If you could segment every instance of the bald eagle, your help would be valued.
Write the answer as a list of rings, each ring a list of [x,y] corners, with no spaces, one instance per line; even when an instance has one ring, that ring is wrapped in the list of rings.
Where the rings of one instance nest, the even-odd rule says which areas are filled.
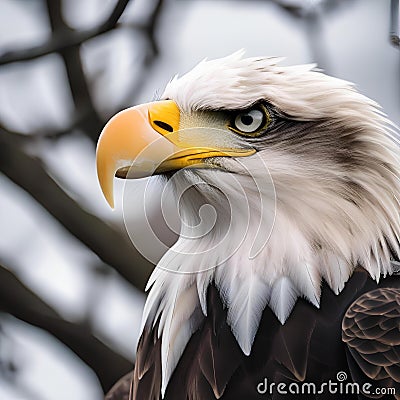
[[[113,207],[113,179],[163,175],[173,188],[170,201],[179,201],[182,225],[179,239],[161,259],[149,280],[131,392],[131,399],[171,399],[176,400],[296,398],[302,394],[307,399],[400,398],[400,280],[398,276],[400,248],[400,158],[396,129],[374,101],[362,95],[348,82],[325,75],[313,65],[281,66],[278,58],[246,58],[239,52],[220,59],[203,61],[185,75],[171,79],[159,100],[121,111],[108,122],[100,136],[97,149],[97,168],[100,185],[107,201]],[[203,205],[213,206],[206,218],[200,216]]]

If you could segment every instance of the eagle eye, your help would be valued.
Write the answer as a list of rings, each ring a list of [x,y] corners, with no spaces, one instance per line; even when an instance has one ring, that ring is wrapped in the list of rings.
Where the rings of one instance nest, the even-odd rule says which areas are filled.
[[[267,109],[263,105],[259,105],[250,109],[238,112],[234,114],[228,127],[231,130],[235,132],[245,136],[256,137],[262,134],[263,130],[270,124],[271,119]]]

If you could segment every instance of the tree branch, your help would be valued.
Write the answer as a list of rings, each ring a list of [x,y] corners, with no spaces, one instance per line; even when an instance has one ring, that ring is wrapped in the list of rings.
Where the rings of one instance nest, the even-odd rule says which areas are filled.
[[[69,34],[61,33],[54,35],[46,42],[41,45],[27,49],[5,52],[0,57],[0,65],[3,65],[11,63],[31,60],[55,52],[61,52],[70,47],[78,46],[84,42],[94,37],[107,32],[115,28],[117,23],[117,22],[128,4],[129,0],[119,0],[117,3],[108,19],[101,24],[94,28],[81,31],[70,30]]]
[[[105,263],[111,266],[117,271],[129,282],[142,291],[154,266],[140,255],[129,241],[126,235],[122,235],[98,218],[81,208],[72,198],[68,196],[48,174],[39,160],[24,153],[14,142],[12,134],[0,129],[0,171],[27,192],[54,217],[74,236],[90,249]]]
[[[41,299],[21,282],[13,273],[1,266],[0,267],[0,309],[27,323],[45,330],[55,337],[69,348],[96,373],[104,392],[107,392],[121,375],[126,374],[132,367],[132,363],[123,357],[117,354],[108,347],[91,333],[88,326],[72,323],[65,320],[51,307]]]
[[[147,23],[144,29],[149,42],[151,46],[152,53],[153,59],[157,55],[159,51],[155,36],[156,29],[159,18],[160,17],[163,4],[163,0],[156,0],[154,3],[153,10],[150,15]]]
[[[86,135],[96,143],[99,134],[103,126],[103,122],[99,116],[93,103],[83,67],[80,52],[80,43],[70,46],[64,47],[58,51],[64,62],[72,97],[75,107],[75,112],[79,112],[82,115],[86,116],[81,123],[81,127]],[[46,0],[46,2],[51,29],[55,37],[61,36],[68,37],[73,36],[75,31],[68,26],[65,22],[62,13],[62,0]],[[100,34],[98,29],[103,30],[115,26],[119,17],[125,8],[129,0],[120,0],[109,18],[104,25],[96,30],[96,35]]]
[[[156,60],[159,53],[159,49],[157,43],[155,35],[164,2],[163,0],[154,0],[152,9],[146,21],[140,25],[126,23],[124,26],[131,29],[139,29],[143,36],[144,45],[143,46],[143,56],[140,61],[140,70],[137,75],[136,79],[131,79],[131,83],[128,83],[129,87],[129,94],[116,105],[115,110],[116,111],[123,109],[132,104],[132,93],[136,94],[140,92],[145,82],[144,75],[146,75]]]

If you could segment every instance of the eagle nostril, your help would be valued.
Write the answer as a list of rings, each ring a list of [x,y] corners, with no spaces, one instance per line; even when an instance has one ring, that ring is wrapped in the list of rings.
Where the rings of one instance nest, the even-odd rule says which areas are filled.
[[[173,132],[173,127],[167,123],[163,122],[163,121],[156,120],[152,122],[159,127],[169,132]]]

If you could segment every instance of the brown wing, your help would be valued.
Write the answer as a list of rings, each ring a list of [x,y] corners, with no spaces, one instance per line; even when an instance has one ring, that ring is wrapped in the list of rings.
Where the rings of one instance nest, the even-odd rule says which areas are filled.
[[[157,400],[160,398],[161,378],[161,340],[157,338],[156,333],[158,329],[158,323],[154,329],[145,328],[138,344],[135,366],[130,399],[141,400],[141,399],[152,400]]]
[[[352,376],[357,380],[363,379],[362,374],[371,380],[383,387],[392,387],[396,389],[396,398],[400,399],[400,288],[380,288],[364,294],[355,301],[348,309],[343,320],[342,331],[343,341],[347,344],[349,356],[349,365]]]
[[[133,372],[132,371],[127,374],[118,380],[117,382],[110,390],[106,395],[104,400],[129,400],[129,396],[131,387],[131,384],[133,376]]]

